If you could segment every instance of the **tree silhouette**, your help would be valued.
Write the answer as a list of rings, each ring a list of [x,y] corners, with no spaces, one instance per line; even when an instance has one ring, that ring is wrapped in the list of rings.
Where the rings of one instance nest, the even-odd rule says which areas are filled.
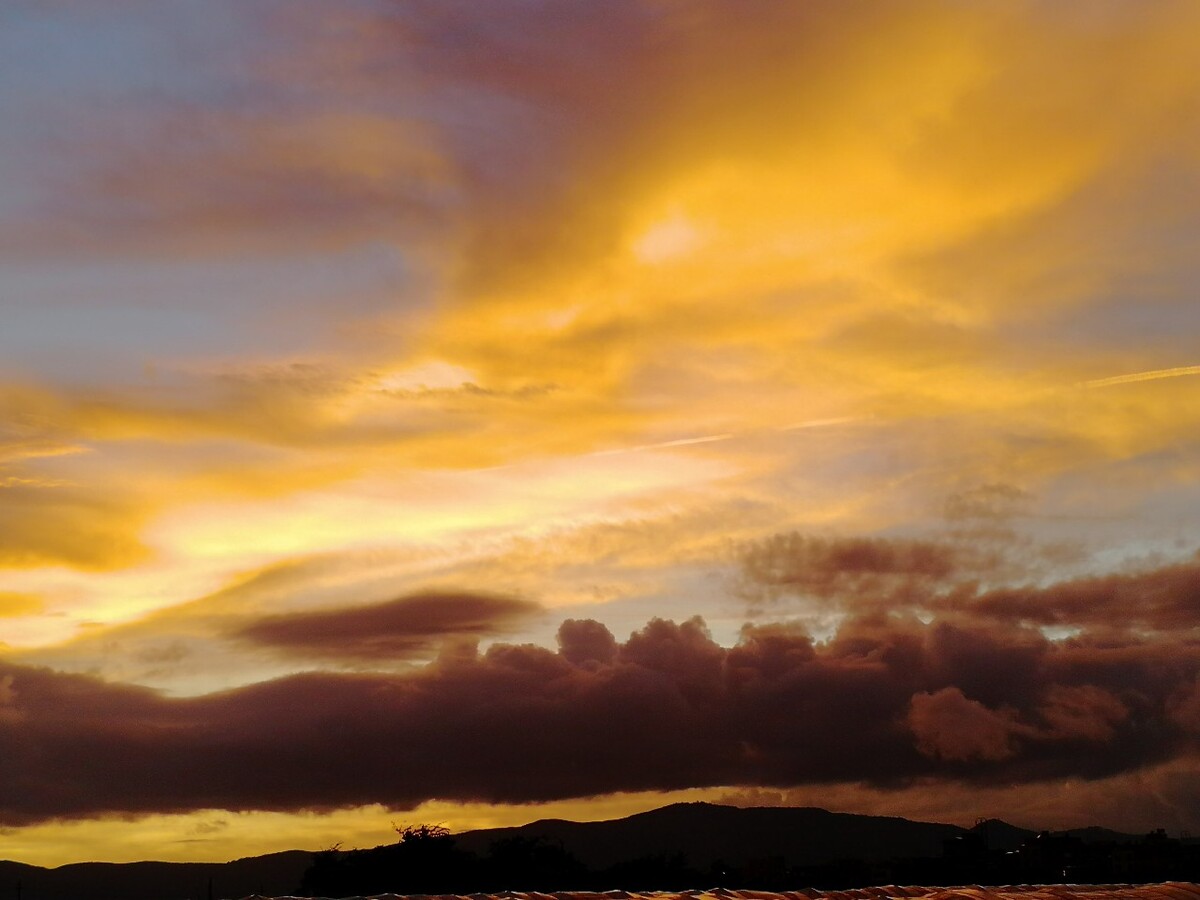
[[[313,863],[304,876],[301,888],[309,896],[329,895],[368,894],[388,892],[417,893],[467,892],[474,889],[476,867],[474,855],[457,849],[448,829],[440,825],[421,824],[398,826],[392,824],[399,837],[397,844],[366,850],[340,851],[335,847],[315,854]]]

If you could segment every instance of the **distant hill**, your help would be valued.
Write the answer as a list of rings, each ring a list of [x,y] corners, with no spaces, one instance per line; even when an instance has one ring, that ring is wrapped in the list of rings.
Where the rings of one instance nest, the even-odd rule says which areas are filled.
[[[312,861],[312,854],[304,851],[287,851],[223,863],[167,863],[163,862],[109,863],[77,863],[49,869],[0,860],[0,898],[16,897],[15,886],[20,881],[22,900],[206,900],[210,881],[214,898],[241,898],[257,893],[274,897],[294,892]]]
[[[1034,838],[1038,832],[1009,824],[999,819],[989,819],[978,823],[969,830],[981,838],[985,849],[990,850],[1010,851],[1016,849],[1028,840]]]
[[[1037,831],[1015,826],[998,819],[989,819],[978,823],[969,830],[973,833],[980,836],[987,850],[1015,850],[1027,841],[1037,836]],[[1143,841],[1145,836],[1120,832],[1096,826],[1053,832],[1057,835],[1077,838],[1086,844],[1131,844]]]
[[[690,865],[707,867],[711,860],[721,859],[732,865],[743,865],[751,860],[778,857],[789,867],[815,865],[842,859],[878,860],[941,856],[944,841],[965,832],[959,826],[911,821],[907,819],[835,813],[817,808],[741,808],[703,803],[677,804],[621,819],[597,822],[542,820],[518,827],[478,830],[456,835],[457,846],[483,856],[492,844],[507,837],[540,838],[560,846],[590,868],[604,869],[635,856],[683,856]]]

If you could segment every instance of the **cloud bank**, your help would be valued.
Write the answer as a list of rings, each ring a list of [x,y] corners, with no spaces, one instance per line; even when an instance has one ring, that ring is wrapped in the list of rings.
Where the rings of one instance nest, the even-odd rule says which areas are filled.
[[[44,669],[0,664],[0,741],[7,763],[0,775],[0,821],[12,825],[62,818],[206,809],[304,810],[376,803],[407,809],[427,800],[530,802],[615,792],[734,785],[784,788],[825,783],[859,783],[887,791],[925,780],[943,784],[1018,785],[1072,777],[1095,779],[1193,757],[1200,723],[1200,644],[1185,638],[1049,641],[1033,629],[971,627],[886,618],[847,622],[829,643],[816,644],[800,630],[783,626],[747,627],[736,647],[720,647],[697,617],[680,624],[656,618],[621,643],[600,623],[570,619],[560,626],[557,651],[531,645],[495,644],[484,653],[458,644],[425,668],[396,674],[302,674],[186,699]],[[306,645],[316,618],[297,620]],[[387,605],[370,615],[392,615]],[[350,613],[351,631],[362,621]]]

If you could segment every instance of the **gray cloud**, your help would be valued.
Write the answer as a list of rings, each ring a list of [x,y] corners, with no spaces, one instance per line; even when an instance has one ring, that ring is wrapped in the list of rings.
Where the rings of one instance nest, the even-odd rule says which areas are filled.
[[[429,652],[446,640],[481,637],[509,631],[514,624],[540,611],[541,607],[529,601],[477,593],[428,593],[407,596],[371,605],[264,617],[236,629],[231,636],[283,651],[287,655],[342,660],[370,660],[405,659]]]

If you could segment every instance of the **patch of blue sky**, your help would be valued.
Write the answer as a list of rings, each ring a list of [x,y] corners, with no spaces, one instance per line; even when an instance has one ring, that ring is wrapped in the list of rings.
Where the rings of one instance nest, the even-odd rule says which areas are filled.
[[[1200,280],[1200,260],[1189,265],[1172,267],[1170,275],[1151,273],[1123,278],[1108,292],[1091,302],[1086,316],[1071,316],[1046,327],[1046,341],[1092,353],[1097,346],[1134,351],[1140,346],[1153,351],[1149,365],[1155,368],[1200,364],[1197,342],[1200,337],[1200,323],[1196,313],[1195,286]]]
[[[9,134],[35,143],[71,133],[79,114],[100,114],[133,108],[139,104],[227,102],[234,88],[245,88],[245,62],[255,58],[236,4],[182,0],[164,0],[160,2],[19,6],[0,17],[0,114],[21,126]]]
[[[168,365],[179,358],[270,357],[313,351],[332,342],[335,324],[392,311],[411,311],[425,302],[412,287],[401,251],[390,245],[375,242],[334,253],[239,260],[220,264],[199,261],[137,262],[125,260],[78,263],[7,265],[0,280],[0,355],[6,366],[43,378],[72,381],[106,375],[122,377],[147,365]]]
[[[126,99],[139,92],[201,99],[222,88],[222,80],[238,73],[227,64],[237,59],[253,59],[252,40],[269,39],[269,35],[247,33],[248,5],[222,0],[147,0],[140,2],[102,3],[15,3],[0,12],[0,101],[20,102],[34,106],[44,101]]]
[[[13,2],[0,3],[0,174],[0,216],[29,207],[44,188],[46,175],[61,177],[86,163],[89,152],[86,136],[112,130],[127,132],[139,122],[153,121],[155,110],[184,104],[227,105],[237,98],[253,98],[245,68],[271,36],[247,21],[250,5],[221,0],[151,0],[111,3]]]

